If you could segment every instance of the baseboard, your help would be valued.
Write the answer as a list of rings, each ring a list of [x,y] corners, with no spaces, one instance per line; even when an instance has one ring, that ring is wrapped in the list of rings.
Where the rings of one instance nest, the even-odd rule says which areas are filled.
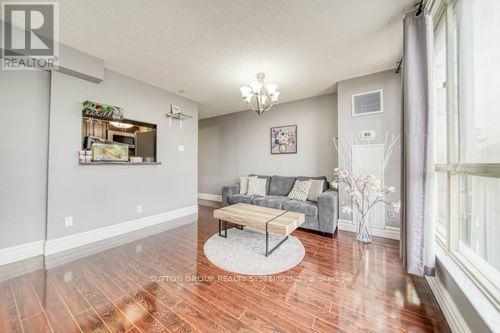
[[[23,260],[37,256],[43,255],[44,247],[44,240],[39,240],[37,241],[23,244],[11,247],[0,249],[0,266]]]
[[[434,277],[426,276],[426,280],[434,295],[449,325],[452,332],[469,333],[471,331],[463,317],[449,294],[446,289],[441,282],[438,277]]]
[[[211,201],[222,202],[222,197],[221,195],[213,194],[202,193],[198,193],[198,198],[200,199],[207,200]]]
[[[76,234],[50,240],[45,242],[45,256],[47,256],[74,248],[117,236],[134,231],[170,221],[171,227],[174,228],[189,223],[194,222],[187,219],[181,219],[182,217],[197,214],[198,210],[198,206],[196,205],[170,211],[142,218],[121,223],[93,230]]]
[[[400,240],[400,233],[399,229],[395,228],[389,228],[384,229],[372,228],[372,235],[378,237],[387,238],[389,239]],[[352,232],[356,232],[356,226],[351,222],[353,221],[340,219],[338,221],[338,229],[340,230]]]

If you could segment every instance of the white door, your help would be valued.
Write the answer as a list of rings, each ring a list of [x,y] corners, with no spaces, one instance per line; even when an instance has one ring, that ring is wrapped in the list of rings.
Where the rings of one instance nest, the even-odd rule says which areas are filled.
[[[352,160],[354,173],[364,176],[371,174],[381,180],[383,187],[383,160],[384,156],[383,145],[373,144],[368,144],[366,145],[354,145],[352,151]],[[371,209],[368,221],[368,226],[376,228],[385,229],[385,207],[381,203]],[[354,219],[357,220],[356,218],[358,213],[354,210]]]

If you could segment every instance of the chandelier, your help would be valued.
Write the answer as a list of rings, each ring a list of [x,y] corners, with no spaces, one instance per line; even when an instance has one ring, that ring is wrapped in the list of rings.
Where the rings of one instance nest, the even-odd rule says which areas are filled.
[[[269,110],[272,106],[276,104],[280,93],[277,89],[277,84],[265,84],[265,73],[257,73],[257,80],[249,85],[251,86],[244,86],[240,88],[241,93],[244,101],[247,104],[255,111],[260,115],[265,112]]]

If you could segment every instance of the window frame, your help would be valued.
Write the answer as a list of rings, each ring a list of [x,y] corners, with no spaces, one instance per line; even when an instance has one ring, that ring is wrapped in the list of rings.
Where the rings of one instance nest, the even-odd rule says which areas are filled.
[[[436,242],[458,265],[471,279],[492,303],[500,311],[500,293],[498,272],[486,266],[485,260],[471,250],[469,251],[460,248],[460,229],[462,225],[459,217],[460,201],[460,178],[464,175],[477,176],[491,178],[500,178],[500,163],[460,163],[458,150],[460,125],[458,120],[459,114],[459,107],[457,102],[458,92],[457,82],[458,76],[456,47],[457,43],[455,11],[456,6],[459,2],[469,0],[434,0],[429,8],[435,22],[435,33],[441,28],[442,24],[446,25],[446,40],[447,104],[447,163],[436,163],[433,170],[437,173],[445,173],[448,180],[447,206],[446,237],[442,237],[439,232],[436,232]]]

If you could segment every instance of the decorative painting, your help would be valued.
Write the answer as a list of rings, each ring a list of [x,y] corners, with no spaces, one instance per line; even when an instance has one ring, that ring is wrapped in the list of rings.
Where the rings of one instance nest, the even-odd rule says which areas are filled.
[[[297,153],[297,125],[290,125],[286,126],[275,127],[271,128],[271,154],[290,154]]]

